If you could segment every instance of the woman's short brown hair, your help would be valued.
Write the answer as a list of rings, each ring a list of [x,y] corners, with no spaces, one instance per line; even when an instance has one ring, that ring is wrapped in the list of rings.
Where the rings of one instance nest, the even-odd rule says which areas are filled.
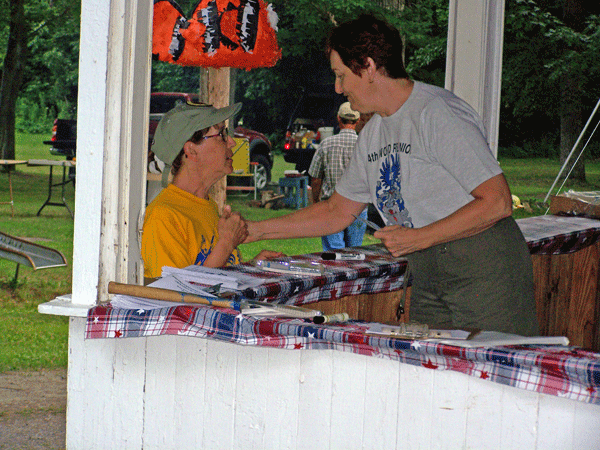
[[[408,78],[403,61],[403,43],[399,31],[388,23],[369,14],[370,15],[362,15],[356,19],[344,23],[334,28],[328,40],[327,47],[328,56],[334,50],[339,54],[342,62],[356,74],[360,75],[362,70],[368,67],[367,58],[371,58],[375,62],[376,68],[384,70],[386,75],[393,79]]]

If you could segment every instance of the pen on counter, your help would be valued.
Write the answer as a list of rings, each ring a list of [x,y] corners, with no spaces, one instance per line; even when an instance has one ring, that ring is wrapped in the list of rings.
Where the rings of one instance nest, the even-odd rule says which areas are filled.
[[[324,260],[356,261],[365,260],[365,255],[361,253],[355,252],[340,253],[336,252],[323,252],[320,257]]]
[[[331,323],[335,322],[340,323],[346,322],[350,320],[348,313],[340,313],[329,315],[321,315],[313,317],[313,323],[318,324]]]
[[[376,224],[373,222],[363,218],[353,214],[351,215],[361,222],[365,224],[372,229],[376,231],[380,229],[380,227]]]

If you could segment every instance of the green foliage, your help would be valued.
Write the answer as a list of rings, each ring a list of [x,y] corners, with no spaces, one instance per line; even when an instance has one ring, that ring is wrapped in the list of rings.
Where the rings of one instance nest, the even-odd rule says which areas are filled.
[[[48,110],[40,103],[32,103],[30,99],[26,97],[20,97],[17,101],[17,112],[16,116],[15,127],[18,132],[29,133],[46,133],[52,128],[52,124],[55,117],[48,114]]]
[[[200,68],[196,67],[186,67],[174,64],[171,64],[159,61],[152,61],[152,73],[151,92],[176,92],[197,93],[199,89]]]
[[[244,123],[249,127],[267,133],[285,130],[289,119],[300,97],[303,87],[308,93],[319,86],[331,85],[332,94],[334,78],[324,51],[327,38],[336,23],[340,23],[356,17],[362,13],[372,12],[396,25],[406,38],[407,56],[407,66],[413,75],[424,81],[442,85],[444,77],[448,6],[446,0],[424,0],[402,10],[384,8],[370,0],[328,0],[317,2],[310,0],[274,0],[273,5],[279,17],[278,42],[282,51],[282,57],[275,67],[242,72],[238,76],[236,100],[244,102]]]
[[[80,0],[56,0],[52,2],[37,0],[31,0],[25,3],[25,13],[29,28],[29,32],[24,79],[17,106],[16,128],[21,131],[34,132],[48,132],[52,125],[52,121],[56,116],[74,117],[77,98]],[[8,29],[8,21],[2,21],[0,28],[0,55],[3,61]]]
[[[566,24],[561,19],[560,1],[548,1],[517,0],[506,3],[506,10],[502,91],[501,146],[522,146],[525,141],[534,144],[541,141],[553,142],[557,149],[560,135],[560,114],[566,108],[583,107],[584,115],[589,112],[600,95],[598,80],[600,67],[599,50],[600,44],[599,19],[588,11],[598,10],[598,5],[586,5],[588,13],[582,23]],[[582,95],[577,105],[570,105],[561,95],[561,83],[567,79],[576,81]]]

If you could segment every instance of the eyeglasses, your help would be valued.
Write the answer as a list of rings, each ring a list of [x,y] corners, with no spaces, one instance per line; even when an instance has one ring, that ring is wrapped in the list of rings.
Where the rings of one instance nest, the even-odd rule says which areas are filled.
[[[228,141],[229,136],[229,132],[228,127],[225,127],[219,131],[219,133],[212,135],[202,137],[203,141],[205,139],[216,137],[221,137],[221,138],[226,144]]]

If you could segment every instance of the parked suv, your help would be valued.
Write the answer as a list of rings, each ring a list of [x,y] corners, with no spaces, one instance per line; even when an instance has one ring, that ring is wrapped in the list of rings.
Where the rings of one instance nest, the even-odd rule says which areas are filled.
[[[272,146],[269,140],[262,134],[256,131],[240,127],[236,127],[233,132],[235,138],[244,138],[249,140],[249,160],[258,164],[256,169],[257,173],[256,186],[260,189],[264,187],[271,178],[271,171],[273,164]],[[50,153],[57,155],[63,155],[68,159],[74,159],[76,152],[76,139],[77,125],[76,120],[66,119],[55,119],[50,142],[44,140],[44,144],[51,146]],[[149,149],[151,144],[156,128],[163,115],[179,103],[189,101],[197,103],[200,97],[196,94],[169,92],[151,93],[150,106],[149,137]]]

